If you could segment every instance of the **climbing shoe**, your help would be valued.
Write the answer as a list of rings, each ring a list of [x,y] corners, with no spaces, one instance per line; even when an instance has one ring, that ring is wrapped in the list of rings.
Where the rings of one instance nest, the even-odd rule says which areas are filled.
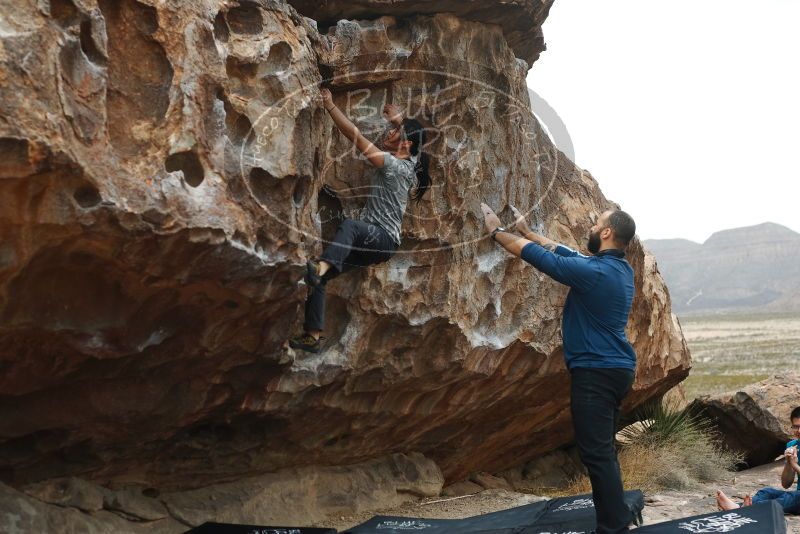
[[[289,344],[291,348],[302,350],[313,353],[319,353],[325,340],[325,337],[321,336],[317,339],[307,333],[303,333],[290,339]]]
[[[318,262],[311,261],[307,261],[306,268],[306,273],[304,279],[306,285],[310,287],[319,287],[322,282],[322,278],[319,274],[319,269],[320,267]]]

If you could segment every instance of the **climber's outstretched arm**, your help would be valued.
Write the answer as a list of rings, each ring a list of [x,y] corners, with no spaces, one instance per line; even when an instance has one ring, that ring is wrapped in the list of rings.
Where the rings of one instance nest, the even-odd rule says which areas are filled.
[[[359,130],[337,106],[333,102],[331,92],[326,88],[320,89],[320,95],[323,105],[330,115],[334,123],[342,134],[350,140],[354,142],[358,150],[365,155],[372,165],[379,168],[384,166],[384,152],[379,149],[371,142],[367,138],[363,136]]]

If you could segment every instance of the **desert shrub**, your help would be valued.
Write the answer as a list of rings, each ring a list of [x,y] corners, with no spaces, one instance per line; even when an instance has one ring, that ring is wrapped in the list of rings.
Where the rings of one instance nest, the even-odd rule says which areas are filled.
[[[626,489],[641,489],[645,491],[654,491],[666,489],[681,489],[693,486],[701,482],[717,481],[727,476],[742,460],[742,456],[724,448],[711,422],[699,414],[659,402],[646,404],[636,414],[640,422],[627,427],[619,433],[620,442],[619,461]],[[591,492],[591,484],[586,474],[575,478],[564,491],[565,495]]]

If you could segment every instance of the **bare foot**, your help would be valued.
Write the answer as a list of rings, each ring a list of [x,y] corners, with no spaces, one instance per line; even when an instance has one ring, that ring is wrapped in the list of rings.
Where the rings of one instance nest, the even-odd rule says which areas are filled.
[[[743,505],[741,506],[750,506],[753,504],[752,501],[752,497],[748,494],[749,495],[745,495],[743,501]]]
[[[716,494],[716,498],[719,509],[725,511],[732,510],[740,507],[719,489]]]

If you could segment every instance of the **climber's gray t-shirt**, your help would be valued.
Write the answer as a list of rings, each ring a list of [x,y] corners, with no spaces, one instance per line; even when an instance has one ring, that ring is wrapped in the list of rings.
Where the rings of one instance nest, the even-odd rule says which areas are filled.
[[[407,206],[409,192],[415,180],[414,164],[411,160],[399,159],[388,153],[384,153],[384,166],[377,169],[369,188],[366,206],[361,217],[363,221],[378,225],[388,233],[396,244],[400,245],[400,232],[403,216]]]

